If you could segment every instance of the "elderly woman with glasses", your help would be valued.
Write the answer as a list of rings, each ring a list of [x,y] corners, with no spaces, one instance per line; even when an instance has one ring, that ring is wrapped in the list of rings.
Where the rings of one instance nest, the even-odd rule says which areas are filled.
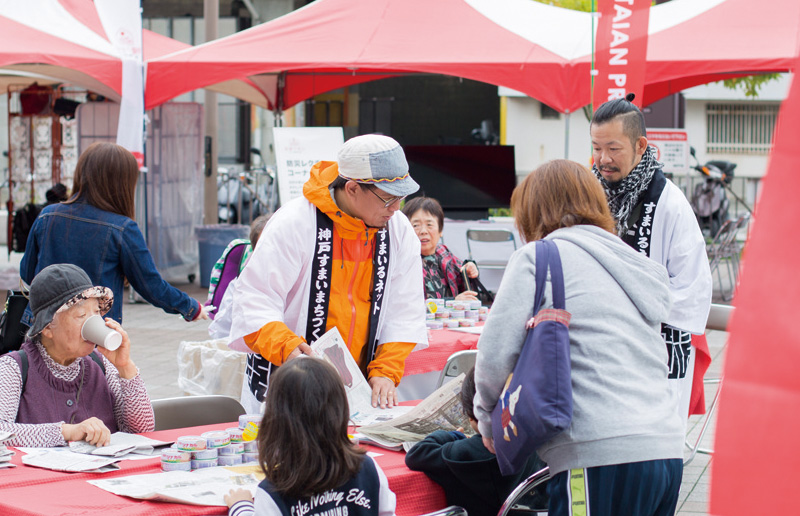
[[[426,298],[453,298],[457,300],[477,300],[477,292],[470,290],[462,273],[462,269],[469,278],[477,278],[479,274],[477,266],[471,261],[462,264],[440,240],[442,235],[444,220],[444,213],[442,207],[436,199],[425,197],[416,197],[407,202],[403,208],[403,212],[409,220],[421,244],[421,252],[423,267],[423,279]]]
[[[107,314],[113,302],[113,293],[109,288],[93,285],[86,273],[74,264],[58,264],[46,267],[34,278],[30,290],[30,305],[34,319],[21,349],[0,357],[0,430],[14,433],[16,437],[7,443],[13,446],[46,447],[66,445],[70,441],[85,441],[97,446],[108,445],[111,433],[119,431],[134,433],[154,430],[154,414],[144,383],[130,355],[130,340],[120,324],[110,318],[105,319],[106,326],[121,333],[122,344],[114,351],[100,347],[84,339],[81,331],[85,321],[93,316]]]

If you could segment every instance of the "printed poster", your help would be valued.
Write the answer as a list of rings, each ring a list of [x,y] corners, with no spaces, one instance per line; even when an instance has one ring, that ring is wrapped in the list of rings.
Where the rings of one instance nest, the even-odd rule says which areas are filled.
[[[339,127],[274,127],[273,131],[277,165],[279,202],[282,205],[291,200],[302,195],[303,184],[308,180],[312,166],[319,161],[336,161],[337,154],[344,142],[343,129]]]
[[[687,175],[689,172],[689,147],[687,133],[686,131],[677,129],[651,129],[647,128],[647,135],[648,144],[656,149],[656,159],[664,164],[663,171],[666,173],[671,173],[675,175]]]

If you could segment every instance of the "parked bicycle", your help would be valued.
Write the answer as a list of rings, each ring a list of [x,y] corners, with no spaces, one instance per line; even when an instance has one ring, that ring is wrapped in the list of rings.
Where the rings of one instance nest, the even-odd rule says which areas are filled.
[[[218,222],[228,224],[250,224],[252,220],[261,215],[273,213],[277,207],[277,178],[273,168],[265,165],[258,149],[251,147],[251,152],[259,158],[261,166],[242,171],[234,169],[219,168],[218,173]]]

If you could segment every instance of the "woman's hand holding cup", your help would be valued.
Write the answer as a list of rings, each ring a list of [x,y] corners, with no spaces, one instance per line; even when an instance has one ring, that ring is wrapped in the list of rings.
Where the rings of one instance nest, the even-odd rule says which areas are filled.
[[[93,316],[85,321],[82,331],[83,338],[96,344],[98,351],[108,359],[117,369],[121,378],[128,379],[135,377],[138,371],[130,356],[130,341],[127,333],[118,322],[111,318],[103,319],[99,316]],[[111,345],[107,348],[102,344],[109,341]],[[98,322],[103,322],[103,327],[98,326]],[[119,345],[114,347],[118,339]],[[115,332],[119,337],[113,336]]]

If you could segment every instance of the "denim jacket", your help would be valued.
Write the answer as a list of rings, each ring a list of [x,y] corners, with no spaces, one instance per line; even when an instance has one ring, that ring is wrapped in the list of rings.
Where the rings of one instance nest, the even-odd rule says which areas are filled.
[[[70,263],[83,268],[94,284],[111,288],[116,301],[106,316],[121,322],[124,277],[128,279],[133,288],[147,301],[169,313],[180,313],[187,320],[194,319],[200,309],[199,303],[188,295],[164,281],[157,270],[142,234],[135,221],[127,217],[102,210],[84,202],[77,202],[70,204],[56,204],[44,208],[32,226],[20,267],[20,275],[28,285],[40,270],[51,264]],[[32,315],[28,308],[22,321],[30,326]]]

